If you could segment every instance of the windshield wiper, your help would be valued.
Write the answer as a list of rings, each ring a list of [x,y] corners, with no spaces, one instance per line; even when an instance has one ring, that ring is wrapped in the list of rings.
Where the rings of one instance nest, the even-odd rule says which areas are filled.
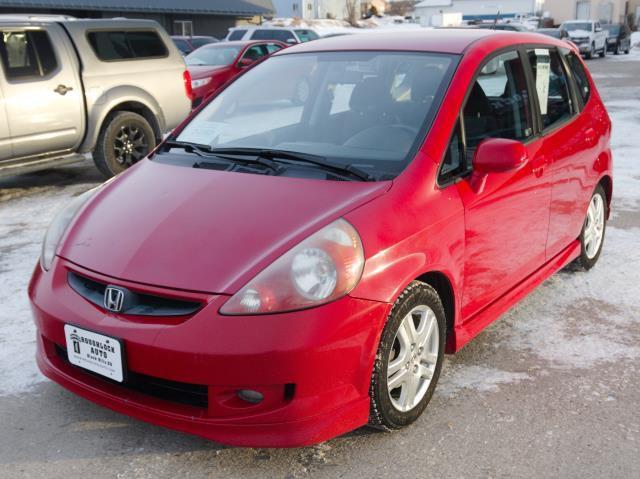
[[[239,158],[233,154],[230,156],[207,145],[173,140],[166,140],[163,145],[172,148],[181,148],[188,153],[192,153],[201,157],[212,158],[219,158],[229,162],[244,165],[258,165],[271,170],[278,174],[282,172],[284,168],[282,165],[276,163],[265,157],[258,156],[254,153],[242,154],[251,158]],[[195,162],[193,165],[194,168],[208,168],[207,162]]]
[[[341,165],[327,161],[325,157],[318,155],[274,149],[248,148],[239,147],[237,148],[212,148],[208,151],[214,154],[229,155],[254,155],[259,158],[265,158],[277,161],[282,159],[314,165],[318,167],[344,175],[346,174],[364,181],[374,181],[377,179],[367,172],[349,164]]]

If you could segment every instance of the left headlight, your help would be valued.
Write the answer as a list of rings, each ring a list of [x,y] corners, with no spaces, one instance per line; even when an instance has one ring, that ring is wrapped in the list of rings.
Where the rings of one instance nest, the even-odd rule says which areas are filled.
[[[339,219],[316,232],[283,255],[261,272],[227,301],[220,310],[220,314],[233,315],[248,315],[292,311],[311,307],[330,302],[348,294],[357,284],[360,279],[364,265],[364,252],[360,238],[354,227],[344,219]]]
[[[40,262],[43,269],[48,271],[53,261],[57,248],[62,237],[71,221],[75,216],[78,211],[95,192],[98,188],[94,188],[83,193],[76,197],[61,211],[55,216],[46,233],[43,241]]]

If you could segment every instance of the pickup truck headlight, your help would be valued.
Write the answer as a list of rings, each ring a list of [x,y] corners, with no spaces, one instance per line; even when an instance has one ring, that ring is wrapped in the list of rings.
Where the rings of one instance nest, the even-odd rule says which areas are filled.
[[[201,87],[210,83],[212,79],[210,78],[203,78],[205,79],[200,79],[192,80],[191,83],[192,89],[195,89]]]
[[[61,211],[55,216],[46,233],[43,241],[40,262],[41,266],[45,271],[49,270],[53,261],[56,251],[61,239],[70,223],[80,209],[95,192],[99,188],[94,188],[83,193],[76,197]]]
[[[360,279],[364,265],[364,253],[360,238],[354,227],[344,219],[339,219],[316,232],[294,247],[261,272],[227,301],[220,310],[221,315],[250,315],[299,310],[324,304],[344,296],[354,288]]]

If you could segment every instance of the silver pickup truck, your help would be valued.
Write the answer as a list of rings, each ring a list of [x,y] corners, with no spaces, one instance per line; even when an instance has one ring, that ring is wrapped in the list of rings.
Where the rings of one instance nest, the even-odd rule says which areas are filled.
[[[183,59],[166,32],[155,21],[122,19],[104,20],[81,20],[70,17],[0,15],[0,176],[23,173],[83,160],[91,152],[96,166],[107,177],[115,175],[145,156],[154,148],[165,132],[173,128],[186,117],[190,110],[191,83]]]

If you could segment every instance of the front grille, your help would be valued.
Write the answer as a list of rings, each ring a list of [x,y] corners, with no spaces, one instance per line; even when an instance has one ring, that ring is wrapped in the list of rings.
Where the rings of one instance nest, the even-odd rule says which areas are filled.
[[[137,293],[119,286],[117,287],[124,292],[125,298],[122,304],[122,308],[118,312],[125,315],[146,316],[185,316],[190,315],[198,311],[202,306],[200,302],[187,301],[146,294]],[[73,290],[86,299],[101,308],[105,310],[104,301],[105,291],[109,284],[96,281],[72,272],[68,272],[68,283]]]
[[[185,383],[167,380],[127,371],[125,380],[122,384],[92,372],[73,365],[69,362],[66,349],[56,344],[55,346],[56,354],[64,361],[72,367],[87,374],[111,384],[144,394],[158,399],[200,408],[208,408],[208,387],[204,385]]]

